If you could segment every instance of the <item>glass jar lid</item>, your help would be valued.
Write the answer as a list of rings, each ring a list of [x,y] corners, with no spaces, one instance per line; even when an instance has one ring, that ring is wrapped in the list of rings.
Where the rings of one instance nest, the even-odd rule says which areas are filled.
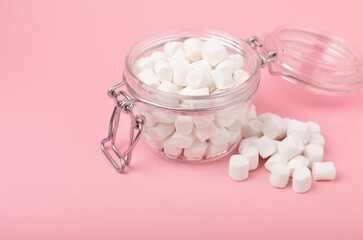
[[[279,27],[269,34],[262,38],[263,46],[262,50],[266,53],[273,50],[277,51],[277,58],[269,66],[269,70],[271,74],[280,76],[284,79],[306,89],[323,94],[330,95],[343,95],[351,93],[363,87],[363,78],[362,59],[355,49],[351,47],[349,43],[342,39],[327,32],[313,28],[289,25]]]

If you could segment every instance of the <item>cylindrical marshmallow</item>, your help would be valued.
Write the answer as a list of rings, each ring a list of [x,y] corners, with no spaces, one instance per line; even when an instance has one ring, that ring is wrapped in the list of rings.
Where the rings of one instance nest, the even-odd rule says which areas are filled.
[[[152,67],[153,66],[154,66],[155,63],[159,60],[163,59],[167,59],[167,56],[165,52],[158,51],[154,51],[149,57],[149,61]]]
[[[150,86],[154,88],[157,88],[160,84],[160,83],[157,77],[154,72],[151,68],[147,68],[141,72],[137,74],[137,76],[141,81]]]
[[[166,139],[163,142],[164,153],[170,155],[175,156],[179,156],[182,152],[183,149],[175,146],[173,144],[170,137]]]
[[[187,86],[188,84],[187,80],[186,79],[187,74],[192,70],[192,67],[188,61],[184,59],[180,58],[173,58],[170,62],[170,63],[173,68],[173,82],[181,86]]]
[[[169,93],[178,94],[179,90],[178,86],[173,83],[169,82],[163,82],[156,88],[159,90],[164,91]]]
[[[316,162],[321,162],[323,161],[324,149],[322,146],[315,144],[308,144],[305,148],[304,152],[304,156],[309,159],[310,163],[309,162],[309,167],[312,168],[313,163]]]
[[[208,87],[212,84],[212,80],[210,76],[207,72],[199,70],[193,70],[189,72],[186,77],[186,82],[187,80],[188,85],[194,88],[201,88]]]
[[[202,49],[202,53],[203,59],[207,60],[211,66],[215,66],[223,60],[228,58],[228,55],[227,50],[220,41],[216,38],[212,38],[207,41],[204,44]]]
[[[228,69],[224,69],[218,69],[212,70],[212,72],[211,73],[214,80],[215,85],[217,89],[223,89],[221,90],[231,89],[233,86],[234,88],[235,83],[231,73],[230,73]]]
[[[202,142],[197,139],[196,138],[191,146],[191,147],[184,149],[184,156],[190,159],[199,159],[203,157],[207,149],[208,145],[208,143],[206,142]]]
[[[241,85],[247,81],[249,77],[249,74],[245,71],[241,69],[236,70],[233,74],[233,78],[235,82],[235,86],[237,86]]]
[[[241,153],[243,148],[248,145],[250,145],[254,146],[254,141],[258,139],[258,137],[250,137],[248,138],[242,139],[241,143],[240,141],[239,150],[238,148],[239,153]]]
[[[173,77],[173,69],[172,67],[167,60],[163,59],[159,59],[161,60],[156,61],[154,65],[155,72],[157,77],[160,82],[171,82]]]
[[[249,160],[249,170],[253,170],[257,168],[259,163],[259,156],[258,152],[256,148],[250,145],[248,145],[243,148],[242,147],[241,155],[245,157]]]
[[[275,163],[272,168],[270,178],[270,182],[273,186],[278,188],[282,188],[286,187],[288,182],[289,176],[290,171],[289,171],[288,167],[280,163]]]
[[[244,135],[246,138],[253,137],[253,136],[258,137],[262,136],[262,130],[261,132],[262,122],[258,120],[250,120],[244,129]]]
[[[270,156],[276,152],[277,150],[275,144],[272,139],[265,135],[265,136],[262,137],[254,141],[254,145],[262,158],[266,158]]]
[[[329,161],[330,162],[314,162],[313,165],[312,171],[314,179],[317,180],[334,180],[336,176],[336,170],[333,162]]]
[[[268,136],[272,139],[281,139],[285,137],[286,137],[286,132],[287,130],[282,120],[279,116],[271,116],[263,122],[261,129],[261,130],[263,134]]]
[[[307,144],[309,140],[310,136],[310,127],[305,123],[294,119],[292,120],[291,120],[287,129],[287,135],[291,135],[292,134],[296,135],[300,137],[304,144]]]
[[[309,191],[311,187],[311,174],[309,169],[305,167],[300,167],[296,169],[293,174],[293,181],[292,186],[293,184],[293,190],[298,193],[303,193]]]
[[[154,110],[152,113],[153,116],[155,121],[162,123],[172,123],[174,124],[176,117],[176,115],[164,112]]]
[[[191,147],[192,144],[195,139],[195,135],[192,133],[188,135],[183,135],[177,132],[175,132],[171,137],[171,143],[175,146],[179,148],[187,148]]]
[[[183,89],[180,91],[179,92],[180,95],[198,96],[210,95],[209,94],[209,89],[207,87],[199,88],[194,88],[188,85]]]
[[[206,72],[209,74],[210,74],[212,69],[208,62],[207,61],[203,59],[203,60],[198,61],[191,63],[191,65],[195,71],[196,70]]]
[[[197,129],[198,128],[205,128],[209,126],[214,120],[215,119],[213,114],[207,114],[209,115],[193,116],[193,121]]]
[[[179,115],[176,117],[175,124],[176,132],[177,132],[183,135],[187,135],[191,133],[193,130],[193,125],[194,127],[193,121],[191,116],[185,116]]]
[[[308,167],[309,165],[309,159],[301,155],[297,155],[299,156],[296,156],[290,160],[289,161],[287,164],[287,166],[290,170],[290,177],[292,177],[295,170],[299,167]]]
[[[175,53],[177,49],[183,49],[183,43],[176,41],[170,41],[166,43],[165,43],[164,47],[164,51],[168,57],[171,57]]]
[[[315,122],[311,121],[308,121],[307,124],[309,126],[311,133],[316,133],[320,134],[321,130],[319,125]]]
[[[194,128],[194,132],[197,138],[202,142],[206,141],[207,140],[215,135],[218,129],[213,123],[209,124],[208,123],[207,127],[203,128]]]
[[[287,159],[283,157],[282,157],[278,152],[274,154],[265,162],[264,167],[269,171],[271,171],[273,167],[273,165],[277,163],[282,163],[280,164],[286,165],[288,161]]]
[[[163,140],[169,136],[173,133],[175,129],[174,124],[170,124],[158,123],[158,124],[154,126],[149,128],[148,131],[149,135],[155,140],[159,141]]]
[[[249,170],[249,160],[245,157],[241,155],[232,155],[229,162],[229,175],[233,180],[238,181],[242,181],[248,178]]]
[[[310,137],[309,142],[311,144],[317,144],[323,147],[324,147],[325,143],[325,139],[321,134],[317,133],[312,133]]]
[[[138,58],[135,62],[134,67],[137,73],[139,73],[148,68],[149,68],[153,67],[150,65],[149,58],[147,57],[141,57],[143,58]]]
[[[253,104],[252,103],[249,111],[247,115],[248,120],[252,120],[257,119],[257,117],[256,106]]]
[[[187,57],[190,61],[197,61],[201,59],[202,57],[202,41],[198,38],[189,38],[184,41],[184,49],[186,53]]]
[[[217,146],[224,146],[228,145],[229,139],[230,141],[230,136],[228,131],[224,128],[217,128],[217,130],[214,136],[213,136],[209,139],[211,143]]]
[[[217,146],[213,144],[210,142],[209,141],[208,145],[205,155],[208,157],[214,157],[223,153],[227,150],[228,145],[222,146]]]
[[[228,127],[232,125],[235,121],[237,117],[236,112],[231,110],[229,111],[221,112],[216,114],[215,117],[215,121],[218,126],[223,127]]]
[[[290,159],[302,153],[304,149],[304,145],[301,139],[297,136],[293,134],[289,135],[283,140],[278,144],[278,150],[281,155],[287,159]]]

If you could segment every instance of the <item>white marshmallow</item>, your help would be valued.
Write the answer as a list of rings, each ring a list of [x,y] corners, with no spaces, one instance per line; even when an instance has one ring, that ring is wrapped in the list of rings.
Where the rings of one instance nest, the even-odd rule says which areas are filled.
[[[261,130],[263,134],[268,136],[272,139],[281,139],[285,137],[286,137],[286,132],[287,130],[285,125],[280,117],[275,115],[276,116],[271,116],[266,120],[264,121],[262,125]]]
[[[149,134],[154,140],[159,141],[163,140],[173,133],[175,129],[174,124],[170,124],[158,123],[158,124],[154,126],[149,128],[148,131]]]
[[[184,49],[180,48],[179,49],[178,48],[170,59],[172,61],[184,60],[188,62],[189,64],[189,60],[188,60],[185,52]]]
[[[242,129],[242,125],[239,119],[236,116],[236,118],[232,124],[231,124],[227,127],[229,131],[236,131],[240,133]]]
[[[245,71],[241,69],[236,70],[233,74],[233,78],[235,82],[235,86],[237,86],[241,85],[247,81],[249,77],[249,74]]]
[[[243,148],[242,147],[241,155],[245,157],[249,160],[249,170],[253,170],[257,168],[259,163],[259,156],[258,152],[256,148],[250,145],[248,145]]]
[[[275,114],[267,112],[268,113],[263,113],[258,116],[258,120],[262,121],[260,122],[265,122],[267,120],[272,117],[276,117],[278,118],[279,116]]]
[[[234,67],[236,70],[243,67],[244,61],[244,59],[242,55],[240,54],[231,54],[230,56],[229,54],[229,59],[233,61],[234,63]]]
[[[283,118],[282,121],[285,126],[286,130],[287,129],[291,121],[291,119],[289,118]]]
[[[230,136],[230,138],[228,144],[228,145],[232,145],[236,143],[242,138],[241,131],[242,130],[230,130],[227,128],[226,128]]]
[[[248,123],[244,129],[244,135],[246,138],[254,136],[258,137],[262,136],[262,130],[261,132],[262,122],[258,120],[252,120],[248,122]]]
[[[314,162],[312,170],[313,176],[315,180],[334,180],[336,176],[336,170],[333,162],[329,161],[330,162]]]
[[[209,89],[207,87],[199,88],[194,88],[188,85],[183,89],[179,91],[180,96],[181,95],[196,96],[200,96],[209,95]]]
[[[264,167],[269,171],[271,171],[274,164],[279,163],[284,164],[282,165],[286,165],[288,161],[287,159],[282,156],[278,153],[278,152],[274,154],[265,162]]]
[[[205,155],[208,157],[214,157],[223,153],[227,150],[228,145],[224,146],[217,146],[209,142],[208,145]]]
[[[160,123],[172,123],[174,124],[176,117],[176,115],[163,112],[155,110],[152,113],[154,120]]]
[[[169,93],[178,94],[179,90],[178,86],[173,83],[169,82],[163,82],[156,88],[159,90],[164,91]]]
[[[163,149],[163,146],[162,141],[158,141],[156,140],[152,137],[146,132],[143,133],[143,134],[145,138],[146,139],[148,144],[153,148],[157,150],[159,150]]]
[[[311,133],[316,133],[320,134],[321,130],[319,125],[315,122],[311,121],[308,121],[307,124],[310,128]]]
[[[234,80],[231,73],[230,73],[228,69],[214,69],[216,70],[212,70],[211,74],[214,80],[215,85],[217,89],[220,89],[225,90],[233,88],[235,84]]]
[[[266,158],[270,156],[276,152],[277,150],[277,149],[272,139],[265,135],[265,136],[262,137],[254,141],[254,145],[262,158]]]
[[[295,134],[296,135],[300,137],[304,144],[307,144],[309,140],[310,134],[310,129],[308,125],[308,124],[305,123],[294,119],[292,120],[291,120],[287,129],[287,135]]]
[[[149,58],[147,57],[141,57],[143,58],[139,58],[135,61],[134,66],[135,69],[137,73],[139,73],[148,68],[149,68],[153,67],[150,65]]]
[[[217,113],[215,116],[215,121],[218,126],[223,127],[228,127],[232,125],[236,120],[237,119],[237,115],[236,115],[235,111],[225,111],[223,112]]]
[[[232,155],[229,162],[229,175],[233,180],[238,181],[242,181],[248,178],[249,170],[249,160],[245,157],[241,155]]]
[[[209,74],[211,74],[212,69],[208,62],[207,61],[203,59],[203,60],[198,61],[191,63],[192,66],[194,70],[196,70],[206,72]]]
[[[290,171],[289,171],[288,167],[280,163],[275,163],[272,168],[270,178],[270,182],[274,187],[278,188],[282,188],[286,187],[288,182],[289,176]]]
[[[311,187],[311,174],[309,169],[305,167],[299,167],[294,171],[293,176],[293,180],[292,184],[293,186],[293,190],[298,193],[303,193],[309,191]]]
[[[188,84],[187,80],[186,79],[187,74],[192,70],[192,67],[188,61],[184,59],[180,58],[173,58],[170,62],[170,63],[173,68],[173,79],[174,83],[175,83],[182,86],[187,86]]]
[[[143,115],[145,118],[146,119],[145,126],[150,127],[154,126],[158,123],[157,122],[154,118],[151,112],[149,112],[149,111],[142,108],[139,108],[139,114]]]
[[[167,60],[163,59],[159,59],[161,60],[156,61],[154,65],[155,72],[160,82],[171,82],[173,77],[173,69],[172,67]]]
[[[194,127],[193,121],[191,116],[185,116],[179,115],[176,117],[175,124],[176,132],[177,132],[183,135],[187,135],[191,133],[193,131],[193,127]]]
[[[289,135],[278,144],[278,152],[284,157],[288,159],[290,159],[300,154],[304,151],[304,147],[305,147],[301,139],[297,136],[293,134]]]
[[[197,138],[202,142],[206,141],[207,140],[215,135],[218,129],[213,123],[212,123],[207,126],[208,127],[202,128],[194,128],[194,132]]]
[[[155,66],[153,65],[158,61],[162,59],[167,59],[167,55],[163,52],[159,51],[156,51],[152,53],[149,57],[149,61],[151,66]]]
[[[187,57],[190,61],[197,61],[201,59],[202,57],[202,41],[198,38],[189,38],[184,41],[184,49],[186,53]]]
[[[309,143],[312,144],[317,144],[323,147],[324,147],[325,143],[325,139],[321,134],[317,133],[312,133],[310,136]]]
[[[309,165],[309,159],[301,155],[298,155],[291,159],[287,164],[287,166],[290,170],[290,176],[291,178],[293,174],[296,169],[296,168],[301,167],[308,167]]]
[[[207,72],[199,70],[192,70],[187,74],[186,79],[188,86],[190,86],[194,88],[201,88],[208,87],[212,84],[212,80],[210,76]],[[208,92],[209,94],[209,90],[208,88]]]
[[[305,148],[304,152],[304,156],[310,160],[309,167],[310,168],[312,168],[313,163],[316,162],[322,162],[323,160],[324,151],[323,147],[317,144],[308,144]]]
[[[248,120],[252,120],[257,119],[257,117],[256,106],[253,104],[251,104],[251,106],[247,116],[248,118]]]
[[[217,130],[214,136],[213,136],[209,139],[211,143],[217,146],[224,146],[228,145],[230,138],[229,132],[224,128],[217,128]]]
[[[207,60],[211,66],[215,66],[223,60],[228,58],[228,55],[227,50],[220,41],[216,38],[212,38],[207,41],[204,44],[202,49],[202,53],[203,59]]]
[[[195,123],[196,128],[205,128],[209,126],[214,120],[215,119],[213,114],[209,114],[207,115],[195,116],[191,117],[193,118],[194,125]]]
[[[205,153],[208,146],[208,143],[206,142],[202,142],[197,139],[196,138],[191,146],[191,147],[184,149],[184,156],[190,159],[199,159],[203,157]]]
[[[170,42],[166,42],[164,46],[164,51],[168,57],[169,57],[173,56],[176,51],[176,50],[181,49],[183,49],[183,43],[176,41],[168,41]]]
[[[250,137],[248,138],[242,139],[242,141],[240,143],[239,147],[238,152],[241,154],[244,147],[250,145],[252,145],[254,148],[254,141],[255,141],[259,138],[257,137]]]
[[[183,135],[177,132],[175,132],[171,137],[171,143],[175,146],[181,148],[187,148],[191,147],[192,144],[195,139],[195,135],[192,133],[188,135]]]
[[[148,68],[144,70],[137,74],[137,76],[141,81],[150,86],[154,88],[157,88],[160,84],[158,79],[154,72],[151,68]]]
[[[215,68],[216,69],[227,69],[228,71],[231,75],[237,70],[238,70],[241,66],[233,60],[228,58],[229,59],[226,59],[219,63]]]
[[[170,155],[174,156],[178,156],[182,153],[183,149],[175,146],[173,144],[170,137],[166,139],[163,142],[164,153]]]

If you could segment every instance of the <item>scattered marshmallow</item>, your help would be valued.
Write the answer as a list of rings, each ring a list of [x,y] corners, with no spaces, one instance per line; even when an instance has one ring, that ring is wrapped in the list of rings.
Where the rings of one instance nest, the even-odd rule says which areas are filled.
[[[287,137],[278,144],[278,152],[284,157],[288,159],[290,159],[300,154],[304,151],[304,145],[302,141],[298,136],[294,135],[288,135]]]
[[[286,137],[286,131],[287,131],[286,127],[279,116],[270,116],[269,118],[264,121],[262,125],[261,130],[263,134],[268,136],[272,139],[281,139],[285,137]]]
[[[308,124],[297,120],[291,120],[287,129],[287,135],[289,135],[293,134],[300,137],[304,144],[307,144],[309,140],[310,134],[310,128]]]
[[[323,160],[324,150],[322,146],[315,144],[308,144],[305,148],[304,152],[304,156],[310,160],[309,167],[310,168],[312,168],[313,163],[318,162],[322,162]]]
[[[250,145],[248,145],[244,147],[241,152],[241,155],[245,157],[249,160],[249,170],[253,170],[257,168],[259,163],[259,156],[258,152],[256,148]]]
[[[313,177],[316,180],[334,180],[336,176],[336,170],[333,162],[329,161],[330,162],[314,162],[313,165],[312,169]]]
[[[287,159],[282,156],[277,152],[271,156],[265,163],[264,166],[267,170],[271,172],[274,164],[279,163],[284,164],[282,165],[286,165],[288,161],[288,159]]]
[[[277,149],[272,139],[265,135],[265,136],[262,137],[258,139],[254,142],[254,146],[255,146],[259,153],[262,158],[266,158],[270,156],[276,152],[277,150]]]
[[[188,158],[189,159],[201,159],[204,155],[207,149],[208,145],[208,143],[204,141],[202,142],[197,139],[195,139],[192,145],[188,148],[184,149],[184,156]]]
[[[321,130],[320,127],[317,123],[312,121],[308,121],[307,124],[309,126],[311,133],[313,133],[320,134]]]
[[[299,167],[308,167],[309,165],[309,159],[301,155],[298,155],[291,159],[287,164],[287,166],[290,170],[290,177],[292,177],[295,170]]]
[[[293,181],[292,186],[293,184],[293,190],[298,193],[303,193],[309,191],[311,187],[311,174],[309,169],[305,167],[299,167],[294,171],[293,176]]]
[[[241,154],[244,147],[250,145],[254,146],[254,141],[255,141],[260,138],[256,137],[250,137],[248,138],[242,139],[239,146],[238,152]]]
[[[254,136],[258,137],[262,136],[262,132],[261,130],[262,126],[262,122],[258,120],[250,120],[244,130],[244,134],[246,138]]]
[[[316,144],[321,146],[324,147],[325,143],[325,139],[321,134],[317,133],[312,133],[310,137],[309,142],[311,144]]]
[[[245,156],[239,155],[232,155],[229,162],[229,175],[233,180],[238,181],[242,181],[248,178],[249,170],[249,160]]]
[[[278,188],[282,188],[286,187],[288,182],[290,171],[286,165],[279,163],[275,163],[272,168],[270,178],[270,182],[274,187]]]

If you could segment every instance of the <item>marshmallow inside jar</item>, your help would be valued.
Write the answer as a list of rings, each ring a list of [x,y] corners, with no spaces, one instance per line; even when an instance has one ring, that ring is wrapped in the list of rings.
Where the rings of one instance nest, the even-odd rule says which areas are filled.
[[[241,39],[224,33],[206,30],[174,30],[153,35],[138,42],[131,48],[126,58],[126,66],[123,77],[128,91],[134,98],[139,100],[134,103],[136,113],[144,115],[145,119],[144,132],[148,137],[143,138],[151,150],[163,158],[170,160],[192,163],[199,163],[213,161],[223,157],[235,149],[244,134],[244,127],[248,121],[251,103],[258,89],[260,80],[260,59],[253,49]]]

